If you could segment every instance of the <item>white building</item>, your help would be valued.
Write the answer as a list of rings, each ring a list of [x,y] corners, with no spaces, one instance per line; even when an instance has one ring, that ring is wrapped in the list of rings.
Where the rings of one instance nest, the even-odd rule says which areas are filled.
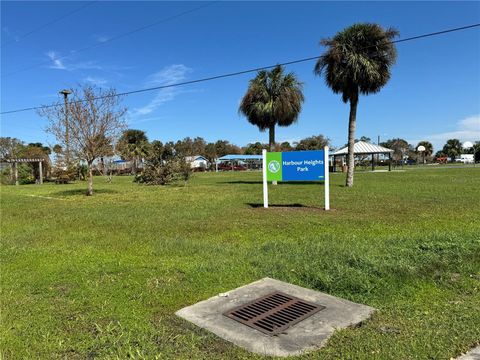
[[[200,155],[195,155],[197,156],[188,156],[185,158],[185,162],[190,163],[191,168],[197,170],[206,170],[208,167],[209,162],[206,158]]]

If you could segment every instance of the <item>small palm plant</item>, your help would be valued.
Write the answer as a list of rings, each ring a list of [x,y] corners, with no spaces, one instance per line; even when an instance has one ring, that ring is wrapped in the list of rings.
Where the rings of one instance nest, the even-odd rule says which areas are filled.
[[[390,69],[396,60],[396,50],[392,40],[398,35],[398,31],[390,28],[385,30],[377,24],[359,23],[351,26],[337,33],[333,38],[321,40],[321,44],[327,47],[326,51],[317,61],[314,71],[317,75],[324,75],[327,85],[337,94],[342,94],[342,101],[350,103],[350,108],[348,138],[348,151],[347,162],[348,168],[346,182],[346,186],[353,187],[354,159],[354,149],[357,107],[360,93],[366,95],[379,92],[382,87],[387,83],[391,76]]]
[[[275,127],[278,126],[286,127],[297,121],[304,99],[302,91],[303,86],[294,73],[284,74],[282,66],[278,65],[270,71],[262,70],[258,72],[255,78],[250,81],[248,89],[242,100],[238,111],[245,116],[251,124],[256,125],[260,131],[269,130],[269,147],[270,151],[274,151],[275,145]]]

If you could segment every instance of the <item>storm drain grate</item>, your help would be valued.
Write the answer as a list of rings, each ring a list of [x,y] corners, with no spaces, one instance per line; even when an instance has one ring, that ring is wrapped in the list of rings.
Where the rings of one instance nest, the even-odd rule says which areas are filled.
[[[235,308],[223,314],[228,317],[262,332],[268,335],[276,335],[282,332],[291,326],[309,317],[319,311],[325,309],[325,307],[291,296],[281,292],[275,292],[243,305]]]

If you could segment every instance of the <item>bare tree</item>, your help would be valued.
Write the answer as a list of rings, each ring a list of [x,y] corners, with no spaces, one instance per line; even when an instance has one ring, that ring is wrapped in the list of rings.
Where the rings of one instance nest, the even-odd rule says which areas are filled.
[[[45,107],[40,110],[39,114],[49,119],[47,131],[55,136],[59,144],[65,148],[68,140],[71,153],[78,159],[86,161],[88,168],[88,189],[86,195],[93,195],[93,182],[92,165],[96,159],[111,153],[112,145],[126,127],[124,116],[127,110],[119,106],[121,102],[114,89],[103,90],[90,86],[83,86],[78,90],[74,90],[70,102],[66,105],[59,103],[55,106],[49,108]],[[69,135],[67,140],[66,134],[67,126]],[[65,115],[67,110],[68,120]]]

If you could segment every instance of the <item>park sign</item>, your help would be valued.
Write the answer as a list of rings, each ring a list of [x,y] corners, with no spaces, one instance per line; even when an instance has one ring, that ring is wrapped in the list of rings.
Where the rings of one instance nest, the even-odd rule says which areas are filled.
[[[268,181],[325,181],[325,210],[329,210],[329,178],[328,155],[328,147],[325,147],[324,150],[301,151],[283,152],[268,152],[263,149],[263,171],[264,207],[268,208]]]
[[[281,152],[267,152],[267,181],[321,181],[325,180],[325,157],[324,150],[316,150],[314,151],[303,151]]]

